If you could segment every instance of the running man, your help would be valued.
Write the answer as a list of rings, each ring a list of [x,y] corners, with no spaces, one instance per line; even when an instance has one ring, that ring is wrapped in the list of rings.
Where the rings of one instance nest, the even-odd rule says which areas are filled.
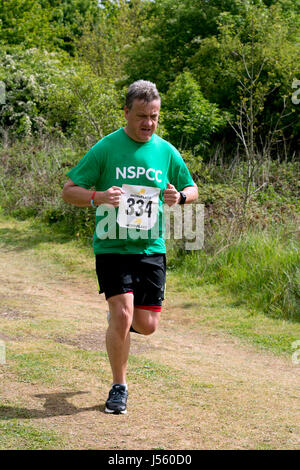
[[[62,196],[64,201],[80,207],[97,206],[93,242],[100,293],[104,293],[109,307],[106,347],[112,371],[113,381],[105,409],[108,413],[125,414],[128,394],[126,376],[130,344],[130,331],[145,335],[153,334],[158,325],[163,301],[166,271],[165,244],[163,237],[163,203],[169,205],[191,203],[197,199],[198,191],[184,162],[178,151],[172,145],[155,134],[157,128],[160,110],[161,100],[155,84],[148,81],[140,80],[131,84],[127,92],[124,110],[126,126],[104,137],[92,147],[75,167],[68,173],[69,179],[64,186]]]

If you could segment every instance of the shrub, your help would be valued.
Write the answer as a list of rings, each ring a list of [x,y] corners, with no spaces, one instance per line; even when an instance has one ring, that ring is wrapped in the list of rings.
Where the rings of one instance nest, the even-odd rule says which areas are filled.
[[[102,79],[92,73],[89,66],[71,63],[66,53],[47,52],[36,49],[23,50],[18,47],[7,51],[0,49],[0,79],[5,83],[6,91],[6,102],[0,108],[0,128],[6,140],[34,136],[48,135],[55,136],[68,136],[87,146],[93,144],[103,136],[119,127],[123,121],[118,95],[112,81]]]
[[[0,187],[1,205],[4,212],[16,217],[23,219],[30,217],[39,218],[45,222],[51,224],[58,223],[68,234],[80,236],[89,240],[93,234],[94,212],[91,208],[79,208],[63,202],[61,195],[63,186],[67,179],[66,172],[77,163],[82,155],[79,149],[66,148],[56,145],[48,148],[32,143],[25,144],[17,143],[8,149],[3,149],[0,153]]]
[[[211,135],[225,125],[225,119],[216,106],[204,98],[201,92],[200,87],[194,79],[190,72],[186,71],[178,75],[176,79],[167,92],[164,105],[165,110],[164,115],[164,125],[168,135],[169,140],[177,147],[183,149],[187,148],[199,153],[208,146]]]

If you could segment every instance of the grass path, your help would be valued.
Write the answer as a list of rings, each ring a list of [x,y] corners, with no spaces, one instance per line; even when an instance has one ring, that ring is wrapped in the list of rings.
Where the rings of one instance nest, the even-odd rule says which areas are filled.
[[[92,257],[86,259],[82,252],[72,264],[72,246],[62,247],[55,238],[46,240],[43,234],[32,236],[13,222],[2,220],[0,224],[0,336],[6,347],[6,364],[0,366],[0,449],[278,449],[299,449],[299,367],[292,363],[291,357],[275,354],[229,334],[206,321],[200,322],[206,311],[208,317],[217,314],[210,307],[169,286],[159,330],[153,335],[148,337],[133,335],[128,377],[129,391],[128,412],[126,416],[106,415],[103,410],[111,380],[110,370],[105,350],[106,306],[103,296],[98,296]],[[215,304],[221,303],[222,299],[216,297]]]

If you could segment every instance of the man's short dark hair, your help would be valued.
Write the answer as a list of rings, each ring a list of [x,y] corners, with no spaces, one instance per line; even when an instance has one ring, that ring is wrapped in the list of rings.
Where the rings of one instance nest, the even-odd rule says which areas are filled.
[[[129,87],[126,96],[126,106],[131,110],[134,99],[139,99],[144,101],[148,103],[154,100],[161,100],[160,96],[155,84],[149,81],[139,80],[132,83]]]

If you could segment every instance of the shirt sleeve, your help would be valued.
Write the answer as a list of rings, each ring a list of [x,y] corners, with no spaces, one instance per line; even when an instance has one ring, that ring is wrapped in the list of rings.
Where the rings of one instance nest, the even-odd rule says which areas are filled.
[[[177,191],[182,191],[185,187],[190,186],[194,186],[194,182],[186,165],[183,159],[178,151],[174,148],[172,155],[171,162],[169,170],[169,177],[170,183],[174,185]]]
[[[99,158],[97,158],[94,151],[92,147],[84,156],[75,167],[68,172],[67,175],[76,185],[88,189],[94,186],[96,186],[101,174],[101,166]]]

